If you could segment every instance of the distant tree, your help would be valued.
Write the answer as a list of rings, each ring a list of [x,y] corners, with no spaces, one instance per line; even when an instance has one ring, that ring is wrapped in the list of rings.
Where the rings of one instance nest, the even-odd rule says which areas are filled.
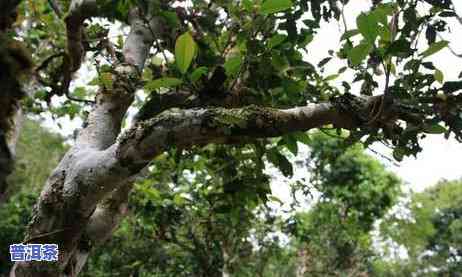
[[[313,139],[311,157],[314,164],[311,183],[321,192],[321,197],[318,203],[308,212],[297,214],[292,220],[291,230],[294,237],[295,247],[298,253],[297,268],[297,276],[367,276],[371,264],[374,258],[374,252],[371,233],[374,222],[380,219],[395,202],[400,191],[400,180],[394,175],[386,171],[380,163],[364,153],[359,144],[346,150],[342,146],[343,140],[329,138],[329,136],[319,134],[317,139]]]
[[[0,276],[7,276],[12,265],[10,261],[9,249],[9,245],[23,241],[27,224],[32,214],[32,208],[47,178],[49,173],[58,163],[68,148],[63,138],[56,134],[50,132],[41,126],[39,122],[27,119],[23,124],[23,128],[17,144],[17,148],[18,158],[16,162],[16,169],[13,174],[9,176],[8,199],[0,208]]]
[[[432,187],[422,192],[411,195],[411,201],[406,205],[410,213],[404,216],[399,213],[390,215],[381,225],[382,235],[386,238],[391,238],[399,246],[403,246],[407,252],[408,259],[403,260],[397,259],[379,263],[378,267],[381,272],[394,276],[410,272],[418,276],[459,276],[462,271],[462,241],[461,237],[462,225],[462,181],[442,181]]]

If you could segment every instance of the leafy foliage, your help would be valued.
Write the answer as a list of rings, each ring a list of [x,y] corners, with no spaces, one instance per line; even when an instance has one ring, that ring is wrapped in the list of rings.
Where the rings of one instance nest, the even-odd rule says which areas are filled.
[[[52,171],[66,151],[67,147],[64,143],[62,138],[56,134],[51,133],[42,127],[38,122],[29,119],[24,122],[22,131],[18,143],[17,150],[18,158],[16,168],[13,174],[9,179],[10,185],[10,189],[9,194],[12,196],[0,208],[0,276],[6,276],[12,264],[9,256],[9,244],[22,242],[29,219],[34,205],[41,189],[51,171]]]
[[[447,275],[451,276],[461,270],[460,258],[462,254],[459,250],[461,249],[460,230],[462,200],[461,195],[462,185],[460,181],[442,181],[434,187],[430,188],[423,192],[414,194],[407,206],[410,212],[408,216],[402,217],[399,213],[393,214],[383,221],[381,225],[381,230],[385,236],[391,238],[400,245],[404,246],[410,259],[406,260],[397,260],[392,263],[388,264],[388,270],[395,270],[396,274],[401,274],[398,272],[419,272],[425,276],[437,276],[432,273],[427,272],[430,267],[436,269],[435,274]]]
[[[321,199],[309,212],[297,214],[290,222],[288,230],[293,234],[296,239],[299,257],[298,264],[304,276],[317,276],[358,275],[368,272],[374,256],[371,234],[373,223],[380,219],[395,202],[400,190],[400,182],[397,177],[384,170],[383,166],[364,153],[358,145],[346,149],[342,146],[343,140],[334,138],[320,132],[312,138],[312,147],[311,158],[313,162],[311,183],[321,192]]]

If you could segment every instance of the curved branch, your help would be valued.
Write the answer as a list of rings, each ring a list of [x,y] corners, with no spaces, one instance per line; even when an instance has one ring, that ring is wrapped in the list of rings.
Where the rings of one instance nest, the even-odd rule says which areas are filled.
[[[84,48],[82,44],[83,32],[84,28],[83,23],[85,19],[97,16],[104,16],[103,14],[104,6],[102,5],[106,1],[90,0],[72,0],[67,16],[65,18],[67,39],[68,65],[70,73],[77,71],[80,67],[84,54]]]
[[[96,98],[96,104],[93,110],[88,117],[87,127],[81,133],[77,141],[78,144],[90,145],[100,150],[105,149],[113,144],[120,131],[122,121],[127,110],[133,100],[134,93],[136,89],[136,83],[140,77],[140,73],[143,69],[145,61],[147,58],[154,39],[151,28],[160,28],[158,18],[154,18],[150,20],[150,26],[146,26],[143,20],[138,17],[138,9],[134,9],[130,12],[129,19],[131,23],[131,30],[125,43],[123,51],[125,63],[117,66],[112,74],[113,80],[113,87],[110,89],[102,89],[98,94]]]
[[[256,99],[244,88],[240,88],[228,93],[221,91],[212,91],[210,95],[217,95],[217,97],[201,97],[200,92],[196,93],[190,91],[180,90],[176,90],[160,94],[153,92],[150,93],[151,97],[145,103],[135,117],[135,123],[138,122],[150,119],[167,110],[173,108],[191,109],[192,108],[208,106],[232,108],[241,107],[246,105],[257,104]]]
[[[350,128],[354,127],[357,123],[354,115],[345,114],[333,103],[320,103],[284,110],[254,106],[232,109],[219,108],[182,110],[172,109],[161,114],[157,117],[137,124],[122,137],[114,148],[116,152],[116,158],[122,167],[126,167],[131,171],[135,171],[145,165],[154,157],[170,147],[175,146],[186,148],[196,145],[202,145],[210,143],[233,143],[251,138],[273,137],[296,131],[303,131],[329,124],[333,124],[337,127]],[[366,100],[365,110],[369,108]]]

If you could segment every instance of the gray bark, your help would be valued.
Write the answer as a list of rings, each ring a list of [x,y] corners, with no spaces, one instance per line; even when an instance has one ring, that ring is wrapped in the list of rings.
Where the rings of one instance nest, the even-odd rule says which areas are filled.
[[[114,85],[110,90],[106,88],[99,90],[95,106],[89,116],[87,127],[80,132],[75,144],[68,152],[51,175],[46,184],[34,209],[25,242],[48,243],[57,243],[59,247],[59,261],[55,263],[17,262],[11,272],[11,276],[77,276],[85,263],[91,246],[100,244],[110,235],[126,211],[126,201],[135,173],[129,168],[119,165],[114,151],[108,151],[114,143],[120,132],[121,123],[128,108],[132,102],[136,87],[132,80],[138,80],[150,47],[154,38],[150,28],[159,28],[158,20],[154,18],[150,20],[150,26],[145,26],[135,9],[130,16],[131,32],[126,42],[124,51],[125,61],[115,67],[113,77]],[[73,23],[83,22],[88,6],[96,1],[72,1],[68,19],[68,30],[74,28]],[[70,37],[68,52],[74,54],[78,52],[80,41]],[[72,72],[80,65],[78,54],[72,62]]]

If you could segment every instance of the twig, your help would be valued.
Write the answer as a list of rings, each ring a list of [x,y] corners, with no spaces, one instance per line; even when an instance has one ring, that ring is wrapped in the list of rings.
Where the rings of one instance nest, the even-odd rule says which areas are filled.
[[[459,58],[462,58],[462,54],[458,54],[448,43],[447,47],[451,53],[455,56]],[[444,40],[443,36],[439,33],[437,33],[438,38],[441,38],[439,39]]]
[[[65,94],[68,99],[72,101],[85,103],[88,104],[92,104],[92,105],[96,103],[95,101],[91,100],[76,98],[70,95],[70,93],[68,89]]]
[[[54,0],[48,0],[48,2],[51,7],[58,17],[58,18],[62,19],[63,18],[63,14],[61,8],[58,3]]]
[[[41,238],[50,236],[54,234],[62,232],[71,228],[62,228],[57,230],[45,233],[40,234],[36,236],[35,236],[23,241],[22,244],[26,244],[34,240]]]
[[[398,163],[389,157],[375,150],[368,146],[367,149],[368,149],[375,154],[386,160],[394,165],[398,167],[400,166],[399,163]]]
[[[455,15],[454,17],[455,17],[458,22],[462,25],[462,19],[461,15],[460,17],[453,6],[453,9],[452,9]]]
[[[341,14],[342,20],[344,27],[344,31],[346,32],[348,30],[346,18],[344,12],[344,11],[346,4],[345,5],[342,1],[342,5]]]
[[[60,57],[61,57],[66,53],[61,51],[61,52],[51,55],[44,60],[40,65],[36,67],[35,72],[38,72],[42,70],[48,66],[53,59]]]
[[[168,64],[168,59],[163,48],[160,44],[158,39],[158,35],[153,30],[149,21],[145,16],[142,10],[140,8],[139,10],[139,14],[142,19],[148,28],[150,32],[154,39],[155,45],[156,43],[156,48],[161,52],[166,63]]]
[[[237,83],[239,79],[241,74],[243,73],[244,69],[247,65],[248,61],[248,56],[247,54],[244,58],[244,60],[239,70],[235,79],[231,85],[229,90],[232,91]],[[261,30],[267,21],[269,17],[270,16],[266,17],[262,23],[255,31],[251,36],[252,39],[255,39],[258,34]]]

